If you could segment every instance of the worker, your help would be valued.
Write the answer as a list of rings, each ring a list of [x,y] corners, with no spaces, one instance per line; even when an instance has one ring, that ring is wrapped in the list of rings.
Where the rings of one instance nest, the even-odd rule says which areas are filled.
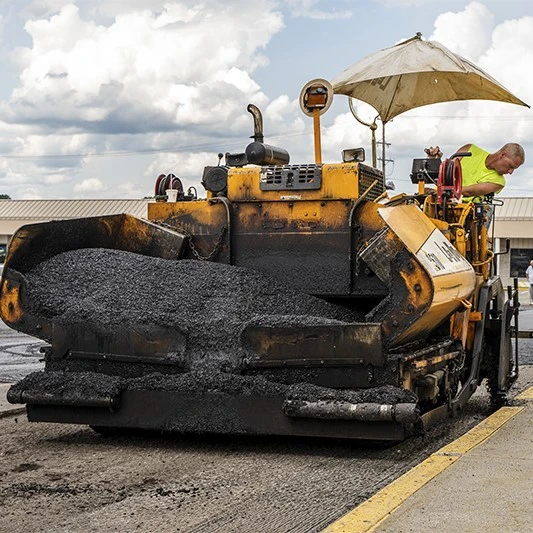
[[[482,197],[494,193],[500,192],[506,184],[504,175],[511,174],[525,162],[525,156],[523,148],[518,143],[507,143],[496,152],[490,153],[473,144],[465,144],[456,153],[470,152],[472,156],[459,157],[462,171],[462,186],[463,202],[473,201],[477,197]]]
[[[529,286],[530,304],[533,305],[533,260],[531,260],[529,265],[526,271],[526,276]]]
[[[440,159],[444,153],[440,150],[440,146],[435,146],[437,147],[433,147],[425,148],[424,151],[430,159]]]

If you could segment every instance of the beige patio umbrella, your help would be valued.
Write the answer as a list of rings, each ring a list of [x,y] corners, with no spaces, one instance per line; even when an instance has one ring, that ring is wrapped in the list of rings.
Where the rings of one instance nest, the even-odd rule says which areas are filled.
[[[385,170],[385,124],[393,118],[411,109],[431,104],[451,101],[481,99],[512,103],[529,107],[526,103],[516,97],[491,76],[468,60],[452,52],[438,42],[423,40],[420,32],[415,37],[393,46],[369,55],[345,70],[331,81],[334,94],[342,94],[366,102],[376,109],[382,122],[383,133],[382,144],[382,169]],[[357,116],[351,98],[349,102],[352,113],[357,120],[372,129],[372,151],[373,165],[376,166],[376,147],[375,132],[377,128],[376,119],[371,123],[366,122]]]
[[[331,81],[335,94],[343,94],[364,101],[376,109],[383,123],[411,109],[434,103],[478,99],[491,100],[529,106],[510,92],[491,76],[468,60],[452,52],[436,41],[423,41],[419,32],[415,37],[399,44],[369,55],[345,70]]]

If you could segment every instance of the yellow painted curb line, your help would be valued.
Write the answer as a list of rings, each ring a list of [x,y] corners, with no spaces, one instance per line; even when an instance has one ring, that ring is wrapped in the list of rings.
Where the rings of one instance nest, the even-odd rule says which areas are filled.
[[[486,440],[502,427],[507,422],[525,408],[523,407],[503,407],[458,439],[442,448],[368,499],[326,528],[322,533],[370,533],[396,509],[413,494],[473,448]],[[533,399],[533,387],[519,396]]]
[[[383,489],[332,524],[325,529],[323,533],[361,533],[370,531],[405,501],[411,495],[442,471],[459,459],[459,456],[436,456],[432,455],[421,463]]]
[[[434,453],[438,455],[445,454],[456,454],[461,455],[465,454],[473,448],[489,438],[509,420],[525,408],[523,407],[502,407],[497,411],[459,438]]]
[[[532,400],[533,398],[533,387],[531,387],[518,395],[517,395],[516,399],[521,400]]]

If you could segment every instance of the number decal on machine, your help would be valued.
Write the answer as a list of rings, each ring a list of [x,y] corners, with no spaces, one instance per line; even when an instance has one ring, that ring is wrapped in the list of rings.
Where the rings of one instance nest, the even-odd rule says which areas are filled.
[[[432,276],[437,276],[455,272],[460,272],[472,269],[471,265],[439,231],[434,230],[416,254],[418,259],[421,263]]]

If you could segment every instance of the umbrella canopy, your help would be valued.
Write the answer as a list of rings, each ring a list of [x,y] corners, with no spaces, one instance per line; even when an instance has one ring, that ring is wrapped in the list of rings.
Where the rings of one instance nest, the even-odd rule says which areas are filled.
[[[501,101],[530,107],[511,93],[492,77],[468,60],[452,52],[438,42],[432,41],[423,41],[419,32],[416,37],[394,46],[369,55],[345,70],[331,81],[335,94],[343,94],[366,102],[377,110],[384,124],[398,115],[413,108],[435,103],[462,100],[480,99]]]

